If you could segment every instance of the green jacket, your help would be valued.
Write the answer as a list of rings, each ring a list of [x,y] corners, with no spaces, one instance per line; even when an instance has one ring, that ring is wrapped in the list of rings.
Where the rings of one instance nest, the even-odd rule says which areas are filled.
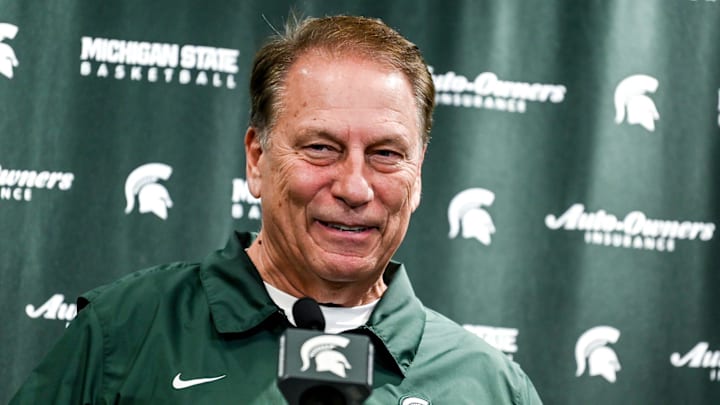
[[[10,404],[285,404],[276,383],[278,362],[279,337],[290,324],[268,295],[258,273],[244,251],[254,237],[248,233],[236,233],[224,249],[211,254],[199,264],[178,263],[160,266],[137,272],[85,294],[78,299],[79,312],[57,344],[20,389]],[[413,397],[434,404],[541,404],[532,384],[520,368],[503,354],[443,316],[424,307],[415,296],[403,266],[393,262],[386,271],[387,289],[367,323],[359,332],[369,334],[375,345],[374,389],[366,404],[417,404]],[[197,381],[201,378],[214,379],[182,388],[182,381]]]

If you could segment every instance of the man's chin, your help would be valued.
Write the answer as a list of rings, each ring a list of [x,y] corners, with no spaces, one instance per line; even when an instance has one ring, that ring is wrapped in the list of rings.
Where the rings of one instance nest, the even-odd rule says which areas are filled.
[[[382,273],[382,269],[380,269],[368,262],[367,258],[345,258],[341,261],[336,260],[327,262],[322,268],[317,268],[316,273],[325,281],[337,283],[348,283],[355,282],[373,277],[377,277]]]

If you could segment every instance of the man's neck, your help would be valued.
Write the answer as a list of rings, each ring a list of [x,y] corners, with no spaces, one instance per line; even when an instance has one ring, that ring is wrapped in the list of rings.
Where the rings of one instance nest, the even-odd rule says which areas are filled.
[[[321,305],[319,307],[325,319],[325,333],[339,333],[349,330],[359,328],[367,322],[378,301],[369,304],[351,307],[340,307]],[[293,307],[298,298],[290,295],[278,289],[267,283],[265,283],[266,290],[277,306],[282,309],[289,322],[293,325],[297,325],[294,319],[293,311]]]

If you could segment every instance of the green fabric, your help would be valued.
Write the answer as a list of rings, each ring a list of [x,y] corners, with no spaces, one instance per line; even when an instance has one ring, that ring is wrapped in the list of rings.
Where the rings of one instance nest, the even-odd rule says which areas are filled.
[[[174,263],[140,271],[83,295],[78,301],[79,313],[48,357],[31,375],[11,404],[66,403],[185,403],[204,404],[245,403],[272,404],[285,402],[276,384],[279,337],[290,324],[266,293],[260,277],[244,251],[254,237],[248,233],[236,233],[223,250],[211,254],[201,263]],[[415,296],[403,265],[393,262],[386,272],[389,287],[365,326],[355,332],[370,334],[376,346],[376,362],[373,393],[366,404],[400,404],[406,398],[420,398],[435,403],[540,404],[539,399],[532,385],[519,367],[505,356],[445,317],[425,308]],[[227,376],[215,381],[177,390],[170,384],[179,372],[183,380]]]

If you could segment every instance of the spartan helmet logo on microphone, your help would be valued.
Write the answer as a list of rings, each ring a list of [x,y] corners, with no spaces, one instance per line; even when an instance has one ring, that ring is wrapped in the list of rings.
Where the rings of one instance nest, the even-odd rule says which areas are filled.
[[[138,167],[130,173],[125,184],[125,195],[127,204],[124,212],[128,214],[133,211],[135,203],[135,196],[137,195],[139,203],[139,213],[146,213],[151,212],[163,220],[167,219],[168,213],[168,208],[172,207],[173,203],[166,188],[156,182],[159,180],[168,180],[172,173],[172,168],[166,164],[160,163],[149,163]]]
[[[459,233],[462,226],[462,234],[463,238],[474,238],[486,246],[491,243],[491,235],[495,233],[496,229],[491,217],[482,207],[492,205],[495,198],[494,193],[488,190],[480,188],[471,188],[461,192],[454,197],[451,201],[448,208],[448,218],[450,229],[449,238],[454,239]]]
[[[348,338],[338,335],[322,335],[311,338],[304,342],[300,350],[301,361],[302,361],[301,371],[307,371],[313,358],[315,359],[316,369],[317,372],[330,372],[342,378],[346,378],[346,370],[352,368],[347,359],[343,354],[333,349],[347,347],[350,342]]]
[[[655,127],[655,121],[659,119],[659,114],[653,101],[645,93],[654,93],[658,87],[658,80],[648,75],[639,74],[630,76],[621,81],[616,88],[614,96],[615,112],[615,123],[620,124],[625,120],[627,112],[627,122],[632,125],[639,124],[649,131],[654,131]]]
[[[18,31],[18,27],[14,25],[6,23],[0,23],[0,73],[9,79],[13,78],[14,73],[13,69],[18,66],[19,63],[13,49],[8,45],[1,42],[5,39],[13,39],[16,35]]]
[[[587,366],[589,366],[589,376],[595,376],[600,375],[612,384],[616,381],[616,372],[620,371],[621,367],[616,353],[610,348],[605,345],[617,342],[620,336],[620,332],[615,328],[608,326],[599,326],[590,329],[581,335],[576,344],[575,351],[575,355],[577,366],[576,376],[579,377],[585,372]]]

